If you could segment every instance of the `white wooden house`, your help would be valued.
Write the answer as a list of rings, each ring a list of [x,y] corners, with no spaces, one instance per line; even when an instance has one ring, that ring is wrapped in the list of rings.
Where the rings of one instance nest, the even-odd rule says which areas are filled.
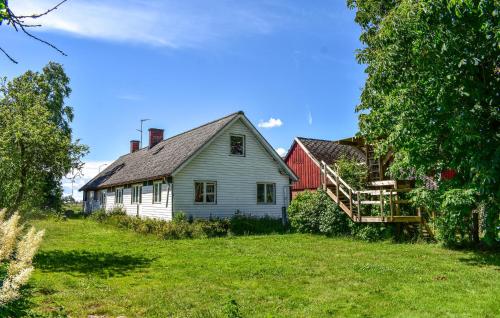
[[[229,217],[238,212],[254,216],[262,216],[281,217],[283,211],[289,204],[291,183],[297,180],[296,176],[242,112],[238,112],[164,140],[162,129],[149,129],[149,146],[139,149],[139,141],[131,141],[131,152],[119,158],[80,189],[84,194],[84,210],[88,213],[101,208],[109,210],[119,206],[126,210],[127,214],[171,220],[175,212],[181,211],[194,218]]]

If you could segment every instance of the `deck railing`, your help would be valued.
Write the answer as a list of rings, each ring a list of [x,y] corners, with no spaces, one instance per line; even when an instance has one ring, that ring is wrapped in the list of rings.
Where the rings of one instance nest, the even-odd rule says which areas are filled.
[[[371,220],[374,222],[418,222],[421,217],[419,209],[410,215],[401,215],[401,207],[404,205],[410,205],[410,200],[400,199],[402,193],[410,192],[412,189],[386,189],[382,188],[371,190],[358,190],[354,189],[344,180],[340,176],[338,172],[333,169],[323,161],[321,161],[321,181],[322,187],[329,195],[353,221],[361,222],[364,220],[368,222]],[[376,206],[380,211],[380,215],[375,216],[371,215],[363,215],[366,206]]]

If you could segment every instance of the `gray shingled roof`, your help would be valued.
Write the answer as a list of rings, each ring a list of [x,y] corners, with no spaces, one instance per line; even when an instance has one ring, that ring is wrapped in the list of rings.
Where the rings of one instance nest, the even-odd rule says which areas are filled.
[[[318,161],[325,161],[329,165],[333,164],[339,159],[343,157],[356,160],[362,163],[366,163],[366,157],[364,152],[360,149],[354,146],[341,144],[335,141],[331,141],[307,138],[299,137],[297,138]]]
[[[193,155],[206,143],[235,118],[243,112],[237,112],[222,118],[177,135],[163,141],[151,148],[147,147],[141,149],[135,152],[124,155],[120,157],[80,189],[80,191],[87,190],[92,190],[154,179],[169,176],[180,166]]]

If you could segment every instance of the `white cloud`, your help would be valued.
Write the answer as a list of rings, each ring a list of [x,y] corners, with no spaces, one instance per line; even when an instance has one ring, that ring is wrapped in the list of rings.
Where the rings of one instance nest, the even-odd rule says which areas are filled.
[[[109,0],[105,1],[93,0],[73,0],[65,3],[55,11],[34,21],[44,26],[36,31],[60,31],[79,36],[84,37],[124,42],[140,43],[170,48],[199,47],[215,40],[223,40],[234,35],[247,34],[268,34],[285,21],[290,10],[277,4],[270,4],[265,1],[255,1],[248,3],[233,2],[228,0],[214,1],[195,0],[191,1],[159,0]],[[60,0],[18,0],[11,3],[12,10],[18,15],[26,15],[42,12],[58,3]]]
[[[65,196],[67,195],[71,195],[73,187],[73,195],[76,200],[82,200],[83,193],[77,190],[84,185],[94,177],[108,165],[112,163],[112,161],[88,161],[87,163],[86,161],[82,170],[82,176],[75,178],[73,185],[71,181],[71,176],[67,176],[62,180],[62,184]]]
[[[312,125],[313,121],[313,119],[311,111],[309,111],[308,114],[307,121],[308,119],[308,124],[311,125]]]
[[[262,121],[262,120],[259,122],[258,127],[263,128],[270,128],[279,127],[283,125],[283,121],[282,123],[281,119],[276,119],[271,117],[270,119],[266,121]]]
[[[278,154],[282,157],[283,157],[287,154],[287,150],[281,147],[275,149]]]

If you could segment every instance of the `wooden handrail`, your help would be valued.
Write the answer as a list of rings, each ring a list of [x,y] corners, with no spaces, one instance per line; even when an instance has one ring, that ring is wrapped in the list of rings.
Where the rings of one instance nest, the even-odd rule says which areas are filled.
[[[323,161],[320,162],[325,166],[327,170],[333,174],[347,189],[353,191],[351,192],[355,192],[355,190],[350,187],[340,176],[337,172],[336,172],[329,166]]]
[[[409,192],[413,189],[392,189],[388,190],[383,190],[383,195],[390,195],[391,191],[393,193],[397,192],[400,193]],[[362,194],[367,194],[379,196],[380,194],[380,190],[360,190],[362,191],[358,191]]]

